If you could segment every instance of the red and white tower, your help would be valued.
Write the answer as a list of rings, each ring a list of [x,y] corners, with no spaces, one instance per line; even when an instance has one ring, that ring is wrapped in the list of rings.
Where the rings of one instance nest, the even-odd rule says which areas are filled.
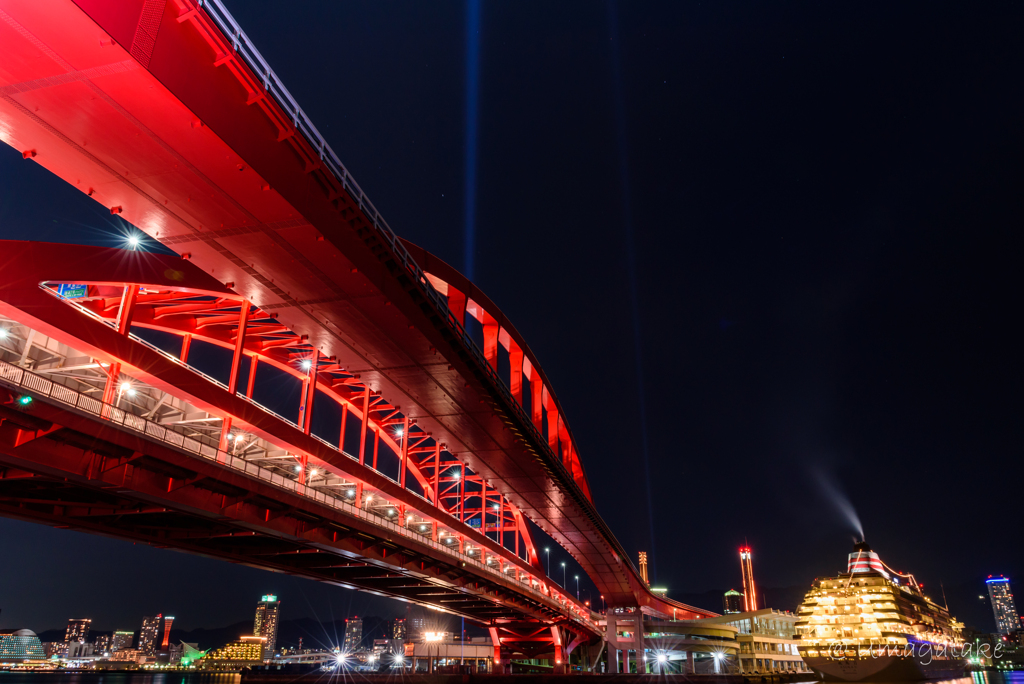
[[[752,571],[751,550],[747,545],[739,549],[740,555],[743,587],[745,611],[752,611],[757,610],[757,602],[755,585]]]

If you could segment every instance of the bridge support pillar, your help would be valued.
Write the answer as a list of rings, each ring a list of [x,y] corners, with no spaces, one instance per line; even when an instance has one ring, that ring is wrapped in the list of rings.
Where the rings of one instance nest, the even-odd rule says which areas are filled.
[[[639,608],[634,608],[632,613],[615,613],[613,609],[609,609],[606,616],[606,626],[605,641],[608,646],[608,657],[609,673],[613,674],[624,673],[630,673],[629,654],[631,649],[636,652],[637,673],[643,673],[645,664],[644,658],[643,615]],[[622,661],[620,670],[619,659],[620,652]]]
[[[505,664],[502,660],[501,655],[501,645],[497,630],[495,627],[490,627],[489,632],[494,650],[493,657],[492,674],[501,674],[505,673]]]
[[[554,658],[555,662],[553,670],[553,674],[564,674],[568,671],[567,664],[567,654],[560,628],[552,625],[551,629],[554,645]]]
[[[691,674],[695,674],[695,668],[693,651],[687,651],[686,656],[687,657],[686,664],[686,673]]]

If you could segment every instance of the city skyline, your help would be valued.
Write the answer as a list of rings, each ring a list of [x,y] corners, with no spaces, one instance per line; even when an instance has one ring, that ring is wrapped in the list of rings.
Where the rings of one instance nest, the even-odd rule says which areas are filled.
[[[1013,81],[1013,68],[968,49],[978,78],[963,84],[931,38],[912,35],[915,13],[898,8],[876,37],[886,49],[865,55],[858,50],[860,25],[835,8],[792,17],[778,36],[760,35],[726,10],[662,8],[648,15],[620,6],[615,41],[606,41],[610,18],[601,10],[553,8],[536,46],[545,56],[528,67],[550,109],[537,110],[540,132],[503,112],[513,94],[530,91],[513,66],[527,49],[515,32],[526,18],[498,8],[485,16],[482,158],[475,278],[513,318],[543,359],[574,426],[598,509],[631,555],[649,553],[651,581],[674,596],[736,587],[735,549],[748,535],[757,555],[757,589],[809,586],[815,577],[831,575],[852,534],[863,535],[896,567],[912,568],[931,590],[943,585],[953,602],[977,602],[976,582],[994,572],[1020,577],[1019,529],[977,537],[971,554],[948,555],[947,538],[968,537],[980,519],[1012,520],[1012,502],[985,495],[989,475],[967,465],[981,452],[1006,462],[1006,480],[1018,479],[1016,414],[1020,364],[1001,327],[1005,313],[1020,307],[1007,235],[1018,222],[1012,159],[1022,142],[1010,124],[1013,106],[974,110],[975,92],[1010,99],[1000,84]],[[337,146],[402,235],[462,268],[461,164],[444,153],[461,145],[461,129],[427,114],[459,120],[460,62],[444,46],[458,43],[461,16],[453,10],[408,7],[400,19],[373,7],[334,8],[314,22],[305,7],[271,27],[257,8],[238,6],[238,18]],[[143,616],[177,616],[175,625],[210,626],[219,614],[253,613],[249,594],[286,596],[297,617],[402,612],[406,605],[222,562],[0,519],[0,545],[22,561],[0,571],[0,582],[25,582],[24,594],[4,599],[2,626],[28,626],[37,614],[48,629],[91,613],[107,629],[137,627]],[[0,177],[7,181],[0,206],[0,238],[25,237],[117,245],[126,225],[13,149],[0,149]],[[422,54],[422,63],[396,67],[376,45],[346,56],[365,67],[366,90],[391,106],[355,113],[319,88],[276,31],[327,32],[362,24]],[[944,535],[920,535],[891,525],[892,509],[879,506],[860,475],[879,466],[927,491],[951,492],[967,515],[953,516]],[[697,565],[683,551],[670,513],[675,505],[701,512],[727,495],[757,501],[766,514],[729,513],[709,523]],[[847,97],[869,99],[878,83],[903,91],[895,63],[926,73],[915,101],[880,95],[892,117],[847,106]],[[530,214],[547,217],[538,227],[508,221],[505,175],[533,179],[545,191],[526,199]],[[610,359],[629,369],[619,393],[636,397],[612,420],[604,415],[608,383],[591,372]],[[692,20],[718,37],[745,38],[737,52],[705,42],[667,54]],[[598,325],[623,330],[636,321],[636,334],[596,335],[592,345],[566,344],[578,320]],[[693,77],[704,69],[707,54],[737,86],[727,95]],[[719,482],[723,469],[739,472],[725,488],[692,487],[679,504],[678,453],[683,455],[687,483]],[[977,20],[948,7],[933,14],[940,36]],[[53,583],[53,573],[72,559],[89,593]],[[552,544],[554,582],[572,584],[566,552]],[[635,229],[641,268],[625,263],[623,239]],[[830,130],[860,131],[866,116],[875,134],[839,140]],[[616,86],[632,93],[620,116],[612,104]],[[745,117],[740,141],[722,111]],[[821,68],[846,75],[818,89]],[[547,277],[543,285],[523,279],[523,264]],[[628,187],[638,214],[621,221]],[[437,86],[430,96],[409,85],[420,80]],[[561,296],[558,306],[539,305],[552,290]],[[550,48],[567,36],[575,51]],[[950,128],[986,132],[947,137]],[[929,158],[936,140],[942,140],[939,161]],[[228,588],[200,586],[209,575]],[[182,583],[197,589],[181,598]]]

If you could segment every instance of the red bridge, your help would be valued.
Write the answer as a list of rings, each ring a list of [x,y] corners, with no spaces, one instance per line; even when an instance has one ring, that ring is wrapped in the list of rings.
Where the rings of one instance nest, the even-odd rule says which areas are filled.
[[[604,618],[547,583],[525,517],[567,549],[612,606],[676,620],[712,615],[652,593],[596,510],[571,429],[539,362],[500,310],[450,265],[397,238],[219,0],[0,0],[0,138],[176,252],[180,257],[37,243],[0,243],[0,359],[0,514],[107,534],[297,574],[439,608],[489,626],[499,657],[552,653],[561,665],[573,648],[602,634]]]

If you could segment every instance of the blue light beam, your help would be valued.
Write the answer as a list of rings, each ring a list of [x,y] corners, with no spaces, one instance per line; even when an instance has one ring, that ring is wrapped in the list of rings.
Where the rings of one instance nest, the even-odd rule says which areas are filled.
[[[481,0],[467,0],[466,6],[465,43],[465,100],[464,179],[464,250],[463,273],[471,282],[474,277],[476,225],[478,128],[479,108],[480,50]]]
[[[625,234],[626,257],[635,351],[635,366],[638,394],[638,405],[650,538],[649,565],[652,583],[656,583],[656,549],[650,467],[641,323],[638,305],[638,293],[635,239],[632,217],[627,128],[622,77],[622,57],[619,43],[618,8],[615,0],[607,0],[608,27],[610,39],[617,146],[620,176],[622,221]]]

